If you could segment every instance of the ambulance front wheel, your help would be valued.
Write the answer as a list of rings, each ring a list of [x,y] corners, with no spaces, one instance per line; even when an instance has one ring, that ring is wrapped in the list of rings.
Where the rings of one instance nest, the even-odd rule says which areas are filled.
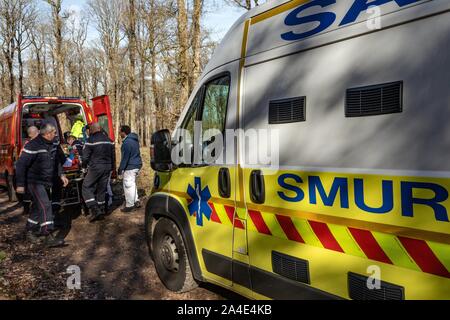
[[[190,266],[186,248],[180,231],[174,222],[166,218],[161,218],[156,224],[153,234],[152,241],[153,255],[156,271],[163,284],[170,290],[178,293],[182,293],[190,291],[198,286],[193,276]]]

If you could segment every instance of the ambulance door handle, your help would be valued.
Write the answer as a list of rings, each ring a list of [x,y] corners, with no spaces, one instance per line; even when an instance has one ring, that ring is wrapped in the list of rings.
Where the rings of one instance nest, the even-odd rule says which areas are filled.
[[[265,202],[265,183],[264,176],[261,170],[256,170],[251,173],[250,182],[250,193],[252,202],[258,204],[264,204]]]
[[[218,183],[219,189],[219,193],[222,198],[230,198],[231,196],[231,185],[230,172],[228,168],[221,168],[219,171],[219,179]]]

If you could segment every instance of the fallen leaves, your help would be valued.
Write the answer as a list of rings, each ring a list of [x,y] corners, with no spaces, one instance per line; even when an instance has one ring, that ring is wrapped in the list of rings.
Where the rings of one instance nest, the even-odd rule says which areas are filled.
[[[168,291],[160,282],[148,253],[145,240],[143,209],[131,215],[122,214],[117,210],[103,222],[90,224],[84,216],[74,216],[70,233],[66,239],[67,247],[56,249],[46,249],[39,245],[31,245],[24,236],[24,227],[27,219],[19,209],[5,213],[4,208],[8,206],[3,201],[6,195],[0,193],[0,299],[78,300],[148,299],[200,300],[221,299],[218,295],[205,289],[197,289],[192,292],[180,295]],[[68,267],[73,265],[79,266],[81,270],[81,290],[69,290],[66,283],[71,274],[66,273]]]

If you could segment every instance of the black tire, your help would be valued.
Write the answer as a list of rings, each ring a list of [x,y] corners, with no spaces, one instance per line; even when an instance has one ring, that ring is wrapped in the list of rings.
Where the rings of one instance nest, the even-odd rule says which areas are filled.
[[[167,289],[177,293],[182,293],[190,291],[198,287],[198,283],[194,279],[190,266],[185,245],[181,234],[178,228],[174,222],[165,218],[161,218],[156,224],[152,237],[152,252],[156,270],[160,279]]]
[[[10,202],[17,202],[18,200],[14,185],[13,178],[13,177],[8,175],[7,178],[7,183],[8,197]]]

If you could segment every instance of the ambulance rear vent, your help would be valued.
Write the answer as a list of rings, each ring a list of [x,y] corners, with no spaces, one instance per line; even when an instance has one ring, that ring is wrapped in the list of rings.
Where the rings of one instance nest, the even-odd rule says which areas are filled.
[[[377,289],[373,279],[369,279],[368,277],[357,274],[350,272],[348,276],[348,280],[349,294],[350,298],[354,300],[405,300],[404,288],[399,286],[381,281]],[[375,286],[375,289],[369,289],[369,284]]]
[[[347,90],[346,101],[346,117],[357,117],[399,113],[403,111],[403,82],[393,82],[395,83],[390,83],[372,86],[351,89]]]
[[[273,272],[282,276],[289,279],[306,284],[310,284],[309,265],[308,261],[296,258],[273,251],[272,254],[272,262]]]
[[[300,122],[306,121],[306,97],[297,97],[295,98],[286,99],[280,100],[275,100],[270,102],[269,111],[269,124],[282,124]]]

